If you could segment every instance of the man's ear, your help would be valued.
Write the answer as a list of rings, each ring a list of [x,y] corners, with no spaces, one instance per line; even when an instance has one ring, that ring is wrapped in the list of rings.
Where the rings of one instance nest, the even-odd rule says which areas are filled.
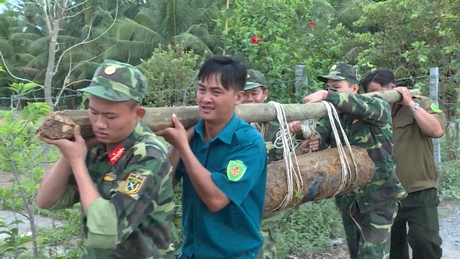
[[[236,91],[235,100],[235,104],[239,104],[243,103],[245,99],[244,95],[244,91],[238,91],[237,93]]]
[[[360,86],[358,84],[354,84],[352,85],[353,93],[359,93]]]
[[[264,100],[267,100],[268,96],[268,89],[267,87],[264,91]]]
[[[136,107],[135,110],[136,119],[139,121],[144,117],[146,112],[145,108],[144,108],[140,105]]]

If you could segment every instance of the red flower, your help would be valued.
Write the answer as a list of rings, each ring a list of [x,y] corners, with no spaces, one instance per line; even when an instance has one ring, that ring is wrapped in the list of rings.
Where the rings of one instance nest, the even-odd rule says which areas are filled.
[[[315,25],[317,24],[317,21],[315,20],[311,20],[313,21],[310,21],[306,24],[311,27],[312,31],[316,30],[315,29]]]
[[[252,36],[251,41],[252,44],[258,44],[261,40],[261,38],[256,36]]]

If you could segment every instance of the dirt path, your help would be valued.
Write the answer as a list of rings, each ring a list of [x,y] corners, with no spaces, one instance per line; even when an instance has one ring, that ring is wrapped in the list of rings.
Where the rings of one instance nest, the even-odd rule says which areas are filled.
[[[440,222],[440,234],[443,241],[442,247],[443,249],[443,259],[456,259],[460,258],[459,251],[460,253],[460,201],[450,201],[446,202],[443,202],[439,208]]]

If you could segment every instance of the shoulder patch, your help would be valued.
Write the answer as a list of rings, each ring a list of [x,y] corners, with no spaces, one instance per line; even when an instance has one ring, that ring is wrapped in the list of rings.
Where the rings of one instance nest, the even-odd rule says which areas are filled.
[[[436,103],[432,103],[430,107],[434,112],[438,113],[442,113],[442,111]]]
[[[354,124],[360,121],[358,119],[354,119],[352,122],[352,124]]]
[[[145,176],[135,173],[130,173],[121,188],[121,191],[126,194],[131,195],[136,194],[140,189],[145,180]]]
[[[238,160],[230,160],[227,166],[226,172],[227,170],[227,176],[230,181],[238,181],[243,177],[245,173],[247,168],[246,166],[242,161]]]

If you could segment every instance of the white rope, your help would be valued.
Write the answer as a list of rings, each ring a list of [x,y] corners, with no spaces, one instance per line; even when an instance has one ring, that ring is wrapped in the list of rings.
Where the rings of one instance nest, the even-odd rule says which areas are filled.
[[[283,154],[284,160],[286,164],[286,170],[287,192],[281,203],[272,211],[275,211],[281,208],[285,207],[291,203],[294,197],[294,183],[297,190],[300,191],[303,189],[303,181],[297,159],[295,155],[295,145],[292,137],[290,134],[284,109],[281,104],[273,101],[267,102],[275,107],[277,114],[277,118],[280,125],[280,129],[276,135],[276,139],[274,143],[275,148],[283,148]]]
[[[344,148],[343,147],[335,122],[336,119],[340,128],[343,138],[350,153],[355,170],[356,174],[356,179],[358,174],[358,168],[350,144],[346,135],[340,123],[339,117],[337,112],[334,106],[330,103],[326,101],[321,101],[325,105],[331,126],[336,142],[342,167],[342,177],[341,182],[338,188],[334,194],[334,196],[338,194],[344,190],[348,189],[352,181],[351,168]]]
[[[269,104],[271,104],[275,107],[277,114],[277,118],[280,125],[280,129],[277,133],[274,143],[275,148],[283,148],[283,154],[286,165],[286,170],[287,192],[281,203],[273,211],[288,206],[294,197],[294,183],[299,191],[303,189],[303,180],[295,153],[295,149],[301,142],[295,142],[295,135],[290,133],[284,109],[281,104],[270,100]],[[331,126],[336,142],[342,167],[342,176],[340,185],[334,194],[334,196],[349,188],[352,181],[352,171],[335,122],[337,121],[345,143],[350,153],[357,177],[358,173],[358,168],[349,142],[344,130],[341,126],[337,111],[331,103],[324,101],[322,101],[326,108]],[[314,126],[301,125],[302,133],[304,139],[308,139],[312,137],[316,134]]]
[[[334,106],[330,103],[326,101],[321,101],[326,107],[329,119],[334,135],[339,153],[340,158],[342,167],[342,177],[340,185],[334,194],[334,196],[345,190],[349,188],[352,182],[352,178],[350,165],[338,133],[335,124],[336,119],[338,123],[344,140],[347,146],[351,156],[355,170],[355,179],[359,178],[358,177],[358,168],[350,144],[346,135],[340,123],[339,117],[337,112]],[[362,228],[353,216],[351,210],[353,203],[350,206],[349,214],[352,219],[358,228],[364,240],[366,240]]]

